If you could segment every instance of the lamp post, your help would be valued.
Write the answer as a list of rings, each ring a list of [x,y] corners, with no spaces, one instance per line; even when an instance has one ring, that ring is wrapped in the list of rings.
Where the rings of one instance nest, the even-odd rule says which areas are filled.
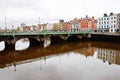
[[[38,17],[38,29],[40,26],[40,17]]]
[[[14,25],[12,25],[12,32],[14,32]]]
[[[40,17],[38,17],[39,22],[38,20],[40,26]]]
[[[7,32],[7,28],[6,21],[7,18],[5,16],[5,32]]]

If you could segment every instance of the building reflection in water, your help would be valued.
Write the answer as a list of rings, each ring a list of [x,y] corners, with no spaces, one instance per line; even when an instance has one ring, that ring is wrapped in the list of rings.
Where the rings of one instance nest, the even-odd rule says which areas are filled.
[[[105,62],[108,62],[110,64],[116,64],[120,65],[120,51],[110,49],[106,49],[98,48],[96,50],[98,54],[98,56],[97,54],[98,59],[102,59],[104,63]]]
[[[83,55],[87,58],[89,56],[93,56],[96,49],[97,48],[91,47],[87,47],[89,48],[85,48],[76,50],[76,52],[77,52]]]
[[[96,54],[94,53],[97,52],[97,58],[103,60],[103,62],[107,62],[106,61],[110,64],[120,64],[120,52],[119,50],[107,49],[103,48],[99,48],[92,43],[90,42],[83,43],[85,42],[81,42],[79,43],[72,43],[62,44],[52,45],[48,47],[44,48],[45,47],[38,47],[28,48],[27,50],[21,51],[10,51],[2,52],[5,54],[1,54],[0,52],[0,68],[6,68],[4,67],[14,66],[14,70],[17,71],[16,69],[16,65],[18,65],[28,63],[35,61],[39,61],[40,59],[40,71],[42,68],[43,62],[44,60],[44,64],[48,64],[46,62],[48,58],[57,56],[58,58],[59,56],[58,63],[61,64],[61,55],[66,54],[69,56],[70,56],[70,52],[77,53],[81,54],[79,55],[84,55],[86,58],[90,56],[92,57]]]
[[[54,56],[61,56],[61,54],[66,54],[67,52],[69,56],[69,52],[70,52],[79,48],[81,49],[88,46],[86,43],[83,47],[83,43],[78,43],[80,44],[76,43],[68,43],[66,44],[62,44],[52,45],[48,47],[44,48],[45,47],[32,47],[22,51],[12,51],[14,50],[10,51],[5,51],[0,53],[0,67],[2,68],[11,66],[15,66],[16,68],[16,65],[27,63],[34,62],[32,61],[37,61],[41,59],[42,60],[44,60],[44,64],[46,64],[46,59]],[[60,57],[58,62],[61,64],[61,59]],[[74,47],[72,46],[77,45]],[[16,72],[16,69],[15,70]]]

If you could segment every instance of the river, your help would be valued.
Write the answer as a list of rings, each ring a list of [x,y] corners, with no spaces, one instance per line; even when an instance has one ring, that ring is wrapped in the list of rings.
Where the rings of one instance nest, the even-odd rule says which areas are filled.
[[[120,80],[120,46],[119,48],[120,43],[102,42],[91,42],[85,41],[87,42],[74,42],[70,43],[66,42],[54,44],[51,45],[46,47],[40,46],[38,46],[27,48],[25,50],[15,51],[17,50],[1,51],[0,54],[0,80]]]

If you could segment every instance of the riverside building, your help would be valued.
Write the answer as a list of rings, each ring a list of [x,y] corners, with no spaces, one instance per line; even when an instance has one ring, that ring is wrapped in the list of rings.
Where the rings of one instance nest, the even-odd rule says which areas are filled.
[[[118,14],[110,13],[109,17],[106,13],[105,13],[103,17],[99,17],[97,20],[97,27],[98,31],[105,32],[113,32],[114,33],[120,31],[120,13]]]

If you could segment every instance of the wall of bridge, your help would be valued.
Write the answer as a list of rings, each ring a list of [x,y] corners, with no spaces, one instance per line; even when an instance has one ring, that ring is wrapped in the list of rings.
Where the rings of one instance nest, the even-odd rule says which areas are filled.
[[[73,42],[78,41],[92,40],[93,41],[109,41],[116,42],[120,42],[120,36],[116,35],[112,35],[98,34],[59,34],[53,35],[49,34],[51,35],[27,35],[21,36],[23,35],[19,36],[21,35],[15,36],[0,36],[0,41],[5,41],[5,45],[6,49],[12,48],[16,48],[14,47],[17,41],[23,38],[28,38],[30,42],[30,46],[41,45],[43,45],[46,38],[50,38],[51,42],[51,44],[64,42],[65,41]]]
[[[99,41],[112,42],[120,42],[120,36],[114,35],[109,35],[97,34],[92,34],[91,37],[92,35],[91,40],[94,41]]]
[[[16,42],[20,40],[20,39],[24,39],[27,38],[28,39],[30,43],[30,47],[33,46],[43,45],[45,40],[48,38],[50,38],[51,42],[51,44],[65,42],[63,41],[68,41],[72,42],[76,41],[85,40],[84,38],[87,38],[88,35],[84,35],[80,34],[81,35],[76,34],[74,35],[39,35],[41,36],[36,35],[32,35],[18,36],[13,36],[15,37],[11,36],[5,36],[1,37],[1,41],[5,41],[5,45],[6,49],[12,47],[15,49],[15,46]]]

